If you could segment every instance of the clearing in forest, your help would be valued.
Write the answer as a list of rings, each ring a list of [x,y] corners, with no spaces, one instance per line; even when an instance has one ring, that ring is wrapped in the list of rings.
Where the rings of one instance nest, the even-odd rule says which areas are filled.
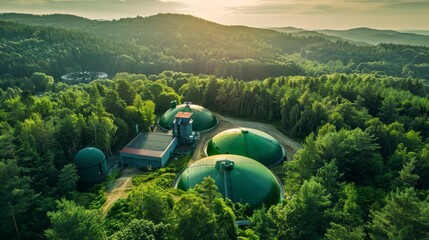
[[[286,136],[272,125],[264,123],[248,121],[224,116],[217,114],[216,115],[219,121],[219,125],[214,129],[210,131],[201,133],[200,140],[192,158],[189,162],[193,162],[205,156],[204,153],[204,148],[207,141],[216,134],[227,129],[240,127],[249,128],[253,128],[269,134],[275,138],[285,149],[288,161],[289,159],[290,161],[298,149],[302,148],[300,144],[294,140]],[[104,215],[119,198],[126,198],[128,195],[132,187],[132,177],[139,175],[143,172],[136,168],[127,167],[122,171],[120,176],[106,191],[106,201],[102,207],[102,214]]]

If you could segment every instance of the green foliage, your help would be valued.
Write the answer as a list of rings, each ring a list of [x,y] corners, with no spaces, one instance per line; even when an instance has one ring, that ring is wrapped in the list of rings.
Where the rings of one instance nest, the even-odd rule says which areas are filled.
[[[169,228],[172,227],[168,224],[159,223],[161,224],[154,224],[153,222],[143,219],[139,220],[134,218],[129,224],[119,231],[109,237],[109,239],[116,240],[132,240],[137,239],[158,240],[169,239]]]
[[[58,211],[47,212],[52,225],[52,228],[45,230],[45,236],[49,239],[97,239],[104,239],[104,229],[101,217],[96,210],[89,210],[77,205],[72,201],[62,199],[62,201],[56,200]]]
[[[30,186],[30,178],[26,177],[21,177],[19,169],[15,160],[2,161],[0,163],[0,195],[2,196],[0,199],[0,203],[3,207],[1,208],[0,213],[3,216],[0,221],[0,236],[3,238],[20,238],[22,229],[21,219],[25,219],[25,216],[33,205],[34,200],[39,197]]]
[[[239,235],[238,239],[241,240],[259,240],[258,234],[257,236],[252,229],[246,229],[244,230],[239,230]]]
[[[235,218],[236,220],[234,213],[231,208],[227,206],[227,205],[222,198],[219,197],[214,199],[213,204],[213,208],[212,210],[215,217],[216,227],[216,238],[219,239],[237,239],[237,227],[235,223]]]
[[[378,146],[369,134],[359,129],[349,130],[343,129],[339,131],[332,130],[323,134],[314,139],[313,135],[307,137],[304,147],[294,156],[294,160],[285,163],[287,171],[286,178],[286,189],[292,193],[296,191],[298,186],[304,181],[315,175],[318,170],[322,181],[326,182],[326,187],[331,188],[336,184],[337,179],[364,185],[374,183],[374,179],[382,173],[383,167],[383,161],[378,151]],[[331,167],[331,170],[321,170],[324,161],[335,161],[338,170]],[[332,176],[326,175],[334,173],[333,171],[339,171]],[[337,192],[334,188],[332,192]],[[329,180],[327,177],[334,178]]]
[[[177,202],[174,207],[173,212],[173,216],[175,220],[174,231],[179,239],[215,239],[215,232],[216,226],[215,217],[210,211],[203,203],[202,199],[192,194],[183,194]]]
[[[274,226],[273,220],[267,211],[266,207],[262,205],[262,208],[255,211],[250,219],[253,226],[255,232],[259,238],[259,239],[263,240],[268,239],[272,239],[276,230],[272,227]]]
[[[408,188],[404,190],[397,190],[390,193],[386,200],[386,204],[382,209],[373,211],[371,213],[372,221],[369,227],[370,231],[369,234],[372,239],[427,239],[429,236],[429,221],[427,213],[429,205],[428,199],[423,200],[423,201],[417,198],[415,190],[412,188]]]
[[[313,178],[308,181],[304,181],[298,193],[293,196],[290,201],[283,205],[279,205],[271,208],[270,213],[275,226],[276,236],[280,239],[321,239],[324,235],[329,222],[326,213],[326,211],[331,204],[330,197],[325,188],[321,184],[316,182]]]
[[[128,198],[120,198],[115,202],[109,210],[104,217],[104,222],[106,227],[107,233],[109,236],[125,228],[127,224],[131,222],[134,219],[140,219],[135,212],[130,203]]]
[[[309,179],[316,174],[317,169],[323,165],[320,159],[317,155],[316,144],[314,134],[310,134],[305,140],[304,147],[297,152],[294,156],[294,158],[292,161],[288,161],[284,162],[287,173],[285,181],[285,187],[289,193],[293,193],[297,192],[304,181]]]
[[[32,74],[31,81],[34,85],[36,93],[37,92],[41,92],[48,91],[53,88],[54,81],[53,77],[50,76],[43,73],[37,72],[36,72]]]
[[[214,179],[209,176],[208,177],[204,177],[203,181],[195,186],[194,189],[195,191],[204,202],[206,206],[210,209],[213,207],[213,201],[217,198],[221,197],[221,195],[215,183]]]
[[[155,187],[150,187],[138,192],[134,191],[130,198],[130,200],[136,208],[141,206],[142,213],[144,218],[153,222],[156,224],[166,221],[171,214],[172,207],[170,203],[173,202],[171,195],[164,192],[161,188]],[[141,200],[141,204],[137,203]],[[139,200],[139,196],[141,197]]]
[[[413,173],[413,172],[415,168],[415,158],[413,158],[407,163],[405,163],[403,168],[399,173],[399,177],[398,179],[400,183],[399,184],[406,188],[409,187],[413,187],[416,185],[417,181],[420,177],[417,175]]]
[[[106,200],[105,192],[106,188],[106,186],[102,184],[100,184],[92,187],[96,192],[95,198],[93,198],[88,207],[90,209],[99,210]]]
[[[339,172],[343,174],[343,179],[349,182],[355,182],[359,184],[368,184],[372,182],[375,176],[381,173],[383,165],[382,159],[378,152],[378,145],[374,143],[374,139],[368,134],[358,129],[356,129],[349,131],[343,129],[338,132],[331,132],[317,139],[318,150],[317,152],[322,159],[329,160],[336,160]]]
[[[340,193],[343,186],[344,185],[340,183],[340,180],[343,175],[338,172],[338,168],[335,161],[333,159],[331,162],[327,163],[322,167],[318,169],[316,176],[315,178],[314,176],[315,181],[321,184],[327,191],[331,196],[331,199],[334,201],[338,200],[338,194]]]
[[[136,96],[136,92],[135,91],[131,86],[127,80],[123,79],[118,79],[120,80],[117,80],[118,89],[118,93],[121,99],[125,101],[125,102],[128,106],[132,104]]]
[[[58,177],[58,181],[57,185],[58,191],[60,195],[65,197],[70,198],[71,194],[72,193],[76,190],[76,186],[78,179],[79,181],[79,176],[75,167],[73,164],[68,164],[63,167]]]
[[[327,232],[325,235],[325,239],[330,240],[342,240],[346,239],[355,240],[364,240],[366,236],[362,227],[358,227],[354,229],[350,230],[343,226],[338,224],[332,223],[331,224],[331,228],[327,230]]]
[[[225,199],[225,203],[231,208],[237,220],[242,220],[250,218],[249,213],[251,213],[249,209],[250,207],[249,203],[237,202],[233,202],[229,199]]]
[[[169,108],[171,100],[188,100],[207,106],[210,110],[229,116],[271,123],[291,137],[305,140],[302,149],[275,171],[284,178],[288,199],[267,211],[257,210],[253,218],[254,225],[238,232],[233,222],[237,219],[249,219],[244,205],[223,201],[208,179],[191,194],[170,189],[174,177],[187,163],[190,155],[168,163],[168,167],[133,178],[134,188],[128,200],[119,200],[105,217],[109,235],[120,230],[113,238],[137,237],[161,239],[165,238],[254,239],[263,238],[292,239],[361,239],[367,236],[375,239],[396,238],[426,238],[427,193],[429,184],[429,107],[427,78],[429,47],[386,44],[375,46],[357,46],[347,42],[326,40],[319,36],[300,36],[253,28],[223,26],[189,16],[166,14],[149,17],[102,22],[62,15],[38,16],[1,14],[0,18],[11,18],[34,26],[0,21],[0,145],[1,211],[0,238],[42,239],[43,230],[49,227],[48,211],[51,219],[71,209],[67,214],[97,219],[96,213],[65,201],[61,202],[60,211],[53,211],[55,198],[61,197],[72,198],[87,208],[99,209],[105,200],[103,184],[83,193],[73,193],[76,176],[71,163],[77,151],[86,146],[98,146],[108,157],[125,146],[134,135],[136,123],[143,132],[155,124],[155,112],[161,114]],[[63,73],[88,69],[117,73],[112,80],[97,80],[87,84],[69,85],[56,81]],[[56,222],[46,233],[54,239],[58,229],[64,234],[71,230]],[[70,226],[82,224],[70,219]],[[171,228],[167,235],[157,234]],[[63,27],[58,29],[34,24]],[[399,187],[383,201],[387,193]],[[172,198],[168,193],[178,194]]]

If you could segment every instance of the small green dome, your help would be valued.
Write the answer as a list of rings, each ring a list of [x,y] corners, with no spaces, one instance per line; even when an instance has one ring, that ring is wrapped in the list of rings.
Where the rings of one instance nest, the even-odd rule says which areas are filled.
[[[209,176],[213,178],[219,190],[223,196],[228,198],[235,202],[240,202],[249,203],[251,209],[256,209],[260,207],[264,204],[268,207],[279,202],[284,195],[281,183],[277,179],[275,175],[266,167],[260,163],[249,158],[242,156],[227,154],[217,155],[204,158],[193,163],[180,173],[175,180],[174,187],[179,189],[186,190],[192,188],[197,184],[202,182],[205,177]]]
[[[205,151],[206,155],[210,156],[220,154],[235,154],[251,158],[267,166],[272,165],[284,159],[285,153],[279,142],[270,135],[259,130],[248,128],[234,128],[219,133],[209,140],[206,146]]]
[[[82,149],[76,154],[74,158],[74,162],[78,169],[79,168],[84,168],[96,165],[106,160],[105,154],[100,150],[97,148],[92,147],[89,147]]]
[[[78,175],[80,176],[79,183],[80,188],[84,189],[89,187],[96,183],[102,182],[107,173],[107,167],[106,158],[104,154],[101,150],[93,147],[88,147],[83,149],[82,149],[75,155],[74,160],[76,167]]]
[[[169,130],[171,129],[176,114],[180,112],[191,112],[194,114],[190,117],[193,121],[193,131],[202,131],[211,129],[215,127],[218,123],[216,118],[212,112],[201,106],[193,104],[182,104],[171,108],[164,113],[159,119],[158,124],[161,128]]]

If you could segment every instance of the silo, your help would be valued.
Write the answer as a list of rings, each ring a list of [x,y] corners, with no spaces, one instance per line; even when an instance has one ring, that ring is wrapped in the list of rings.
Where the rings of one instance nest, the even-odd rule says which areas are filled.
[[[76,166],[77,172],[80,177],[79,181],[81,186],[86,187],[96,183],[102,182],[107,172],[107,167],[105,154],[100,150],[96,148],[92,147],[88,147],[83,149],[82,149],[76,154],[74,158],[74,162]]]
[[[256,209],[260,207],[264,204],[268,207],[279,202],[284,195],[283,189],[281,183],[269,169],[260,163],[249,158],[242,156],[227,154],[217,155],[204,158],[193,163],[183,170],[176,178],[174,183],[174,187],[179,189],[186,190],[192,188],[197,184],[202,182],[205,177],[209,176],[213,178],[219,190],[224,197],[230,199],[234,202],[238,202],[249,203],[251,209]]]
[[[170,109],[165,112],[160,118],[158,122],[158,126],[166,130],[172,130],[175,117],[179,112],[188,112],[192,113],[191,119],[193,120],[193,126],[192,124],[193,131],[204,131],[209,130],[217,126],[218,121],[212,112],[201,106],[193,104],[189,102],[185,102],[185,104],[177,105],[177,106],[172,102]]]
[[[285,156],[285,151],[278,141],[270,135],[258,130],[250,128],[235,128],[220,132],[207,142],[205,149],[206,156],[210,156],[220,154],[234,154],[249,157],[267,166],[270,166],[283,160]]]
[[[175,115],[175,119],[173,122],[173,135],[174,137],[178,137],[179,139],[180,144],[190,144],[194,143],[194,140],[195,132],[193,132],[193,122],[192,117],[193,113],[191,112],[180,112]]]

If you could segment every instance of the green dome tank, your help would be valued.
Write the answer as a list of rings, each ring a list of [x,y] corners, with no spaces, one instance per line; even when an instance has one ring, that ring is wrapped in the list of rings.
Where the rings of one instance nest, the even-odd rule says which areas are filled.
[[[189,103],[178,105],[172,104],[171,108],[164,113],[159,119],[158,124],[162,129],[171,130],[173,122],[177,113],[182,112],[191,112],[194,114],[190,117],[193,121],[193,131],[202,131],[209,130],[217,126],[218,121],[212,112],[201,106]]]
[[[267,166],[272,165],[283,160],[285,156],[284,150],[280,143],[270,135],[259,130],[248,128],[235,128],[220,132],[211,139],[208,142],[205,147],[205,152],[207,156],[210,156],[220,154],[234,154],[249,157]]]
[[[174,183],[174,187],[179,189],[186,190],[192,188],[197,184],[202,182],[205,177],[209,176],[213,178],[219,190],[224,197],[230,199],[234,202],[238,202],[249,203],[251,209],[256,209],[260,207],[264,204],[268,207],[279,202],[284,195],[283,189],[281,184],[273,173],[266,167],[260,163],[249,158],[242,156],[227,154],[217,155],[204,158],[193,163],[183,170],[176,178]]]
[[[102,182],[107,172],[107,167],[105,154],[100,150],[96,148],[92,147],[88,147],[83,149],[82,149],[76,154],[74,158],[74,162],[76,166],[78,175],[80,176],[79,182],[84,185],[90,185],[95,183]]]

